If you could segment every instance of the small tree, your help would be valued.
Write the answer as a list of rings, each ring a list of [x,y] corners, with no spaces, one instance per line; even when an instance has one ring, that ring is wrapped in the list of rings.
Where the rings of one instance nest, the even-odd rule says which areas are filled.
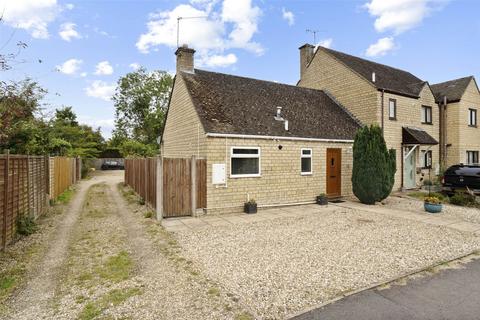
[[[386,198],[391,193],[394,182],[394,175],[396,171],[396,160],[395,149],[388,150],[380,128],[376,125],[369,126],[359,129],[355,137],[353,148],[353,160],[352,183],[353,192],[358,199],[363,203],[368,204],[373,204]]]

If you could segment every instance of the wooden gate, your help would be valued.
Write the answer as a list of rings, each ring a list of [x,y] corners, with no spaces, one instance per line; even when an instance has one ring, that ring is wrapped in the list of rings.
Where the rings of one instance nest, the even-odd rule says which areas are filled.
[[[146,204],[156,210],[158,205],[162,206],[161,211],[163,217],[169,217],[190,216],[197,209],[206,208],[207,204],[206,167],[207,164],[206,159],[184,158],[138,158],[136,159],[125,159],[125,183],[133,188],[137,194],[144,198]],[[161,166],[161,184],[157,185],[157,165]],[[161,189],[157,195],[157,186]],[[158,161],[163,161],[159,164]]]
[[[192,171],[192,159],[172,158],[163,158],[163,217],[170,217],[187,216],[192,215],[192,201],[196,201],[195,208],[206,208],[206,160],[202,159],[196,160],[195,164],[195,172]],[[192,193],[195,193],[195,197],[192,197]]]

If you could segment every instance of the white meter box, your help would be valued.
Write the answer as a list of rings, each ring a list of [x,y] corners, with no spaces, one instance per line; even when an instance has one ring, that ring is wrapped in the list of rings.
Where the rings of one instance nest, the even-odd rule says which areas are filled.
[[[225,184],[226,182],[226,168],[225,164],[212,164],[212,183],[215,184]]]

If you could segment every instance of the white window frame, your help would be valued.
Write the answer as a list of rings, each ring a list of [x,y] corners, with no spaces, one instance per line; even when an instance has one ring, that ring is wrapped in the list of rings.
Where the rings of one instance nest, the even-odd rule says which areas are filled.
[[[233,178],[240,178],[257,177],[261,177],[261,151],[260,147],[238,146],[233,146],[232,148],[231,146],[230,159],[230,177]],[[233,174],[232,171],[232,163],[234,158],[258,158],[258,174]],[[257,155],[253,154],[234,154],[233,151],[235,149],[253,149],[258,150],[258,154]]]
[[[313,171],[313,152],[312,148],[301,148],[300,169],[300,174],[303,175],[312,175]],[[301,163],[303,158],[309,158],[310,160],[310,171],[308,172],[303,172],[302,169],[302,163]],[[305,155],[304,156],[303,151],[310,151],[310,153],[309,155]]]
[[[477,127],[477,120],[478,122],[477,115],[477,109],[471,108],[469,108],[468,117],[468,125],[472,127]],[[472,115],[475,115],[473,118]]]
[[[389,99],[389,105],[388,109],[389,115],[389,120],[396,120],[397,118],[397,100],[395,99]],[[393,117],[392,114],[392,110],[393,112]]]
[[[433,168],[432,167],[433,159],[433,154],[432,150],[423,150],[421,151],[422,157],[422,168],[427,169]],[[427,154],[431,155],[428,157],[430,161],[430,163],[428,163],[427,158]]]
[[[478,159],[480,155],[480,152],[476,150],[467,150],[466,153],[466,164],[468,165],[477,163],[473,161],[471,162],[470,163],[469,154],[471,153],[473,158],[473,154],[476,153],[477,157],[477,162],[479,162],[479,159]]]

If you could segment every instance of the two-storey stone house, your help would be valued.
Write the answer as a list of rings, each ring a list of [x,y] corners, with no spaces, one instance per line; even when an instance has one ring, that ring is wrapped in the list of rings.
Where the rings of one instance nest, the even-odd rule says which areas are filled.
[[[430,173],[434,176],[440,167],[439,154],[439,108],[429,84],[410,73],[402,70],[322,47],[315,48],[311,45],[307,44],[300,47],[300,79],[297,86],[323,90],[329,93],[334,97],[364,124],[377,124],[382,128],[387,146],[396,150],[397,166],[394,189],[408,189],[420,186]]]
[[[446,146],[443,150],[446,166],[461,163],[470,164],[479,163],[480,141],[480,129],[478,126],[478,113],[480,110],[480,92],[474,76],[471,76],[431,85],[433,92],[445,118],[443,121],[445,125],[442,129],[445,139]]]

